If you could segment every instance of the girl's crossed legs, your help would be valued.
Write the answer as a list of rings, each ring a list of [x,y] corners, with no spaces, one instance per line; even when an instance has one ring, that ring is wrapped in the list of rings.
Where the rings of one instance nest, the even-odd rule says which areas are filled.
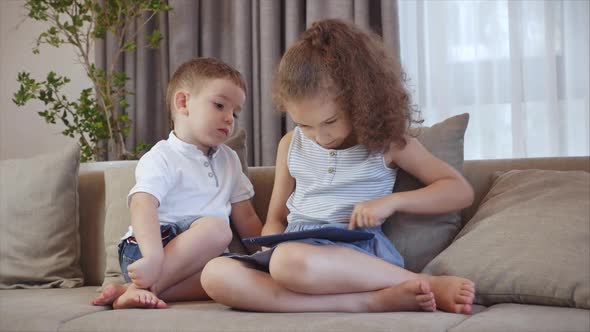
[[[291,242],[282,244],[276,248],[272,255],[268,273],[256,269],[249,264],[225,257],[216,258],[207,264],[203,271],[201,282],[205,290],[211,298],[226,305],[245,310],[278,312],[332,311],[355,312],[406,311],[434,311],[437,307],[445,311],[457,313],[470,313],[474,295],[474,284],[465,278],[442,276],[438,277],[412,273],[378,258],[364,254],[352,249],[333,245],[319,246],[302,243]]]

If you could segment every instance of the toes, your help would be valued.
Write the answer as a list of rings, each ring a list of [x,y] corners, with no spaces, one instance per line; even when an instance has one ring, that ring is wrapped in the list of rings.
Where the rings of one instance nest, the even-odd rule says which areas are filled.
[[[470,314],[472,310],[472,306],[469,304],[465,304],[467,305],[463,305],[461,309],[460,313],[466,314]]]
[[[424,307],[427,306],[435,306],[435,304],[436,304],[434,299],[430,300],[424,301],[419,301],[420,305]]]
[[[463,291],[455,297],[455,301],[459,304],[472,304],[474,299],[474,294],[467,292],[463,292]]]
[[[158,302],[159,301],[161,301],[157,298],[158,297],[152,296],[150,300],[150,308],[157,308]]]
[[[431,293],[431,290],[430,285],[427,281],[423,280],[419,280],[419,287],[420,293],[425,294]]]
[[[436,309],[436,304],[434,300],[435,299],[428,301],[419,303],[420,307],[425,311],[435,311]]]
[[[474,293],[475,291],[475,287],[474,283],[469,281],[470,282],[466,282],[461,285],[461,290],[468,291]]]
[[[429,293],[427,294],[417,295],[416,298],[418,302],[425,302],[429,301],[434,300],[434,295],[433,293]]]
[[[466,303],[472,303],[474,299],[474,293],[469,292],[465,291],[461,291],[460,294],[461,297],[466,300]]]
[[[156,303],[156,304],[155,308],[162,309],[164,309],[168,307],[166,303],[163,301],[158,299]]]

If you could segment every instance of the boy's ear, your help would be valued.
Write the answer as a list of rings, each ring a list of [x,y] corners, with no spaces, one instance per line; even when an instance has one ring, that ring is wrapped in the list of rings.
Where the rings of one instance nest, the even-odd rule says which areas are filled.
[[[174,95],[174,112],[187,115],[188,113],[188,104],[189,94],[187,91],[183,90],[178,90]]]

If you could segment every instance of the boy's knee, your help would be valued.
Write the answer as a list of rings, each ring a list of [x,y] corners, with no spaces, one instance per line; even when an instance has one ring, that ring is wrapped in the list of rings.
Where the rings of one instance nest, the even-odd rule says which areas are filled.
[[[229,224],[225,221],[219,218],[215,217],[205,217],[196,221],[191,227],[195,226],[198,230],[199,228],[211,235],[211,240],[220,246],[224,248],[228,246],[231,241],[233,236],[231,228]]]

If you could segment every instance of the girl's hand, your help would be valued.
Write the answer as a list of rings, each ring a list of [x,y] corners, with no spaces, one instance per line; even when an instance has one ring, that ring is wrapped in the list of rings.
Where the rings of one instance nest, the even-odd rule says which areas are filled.
[[[391,201],[391,196],[386,196],[380,198],[367,201],[358,204],[354,207],[349,224],[348,229],[354,229],[358,227],[368,227],[379,226],[384,222],[386,218],[390,216],[395,212],[395,208]]]
[[[128,274],[134,285],[139,288],[147,289],[153,285],[158,279],[160,275],[162,266],[162,262],[156,259],[151,259],[143,257],[128,266]]]

